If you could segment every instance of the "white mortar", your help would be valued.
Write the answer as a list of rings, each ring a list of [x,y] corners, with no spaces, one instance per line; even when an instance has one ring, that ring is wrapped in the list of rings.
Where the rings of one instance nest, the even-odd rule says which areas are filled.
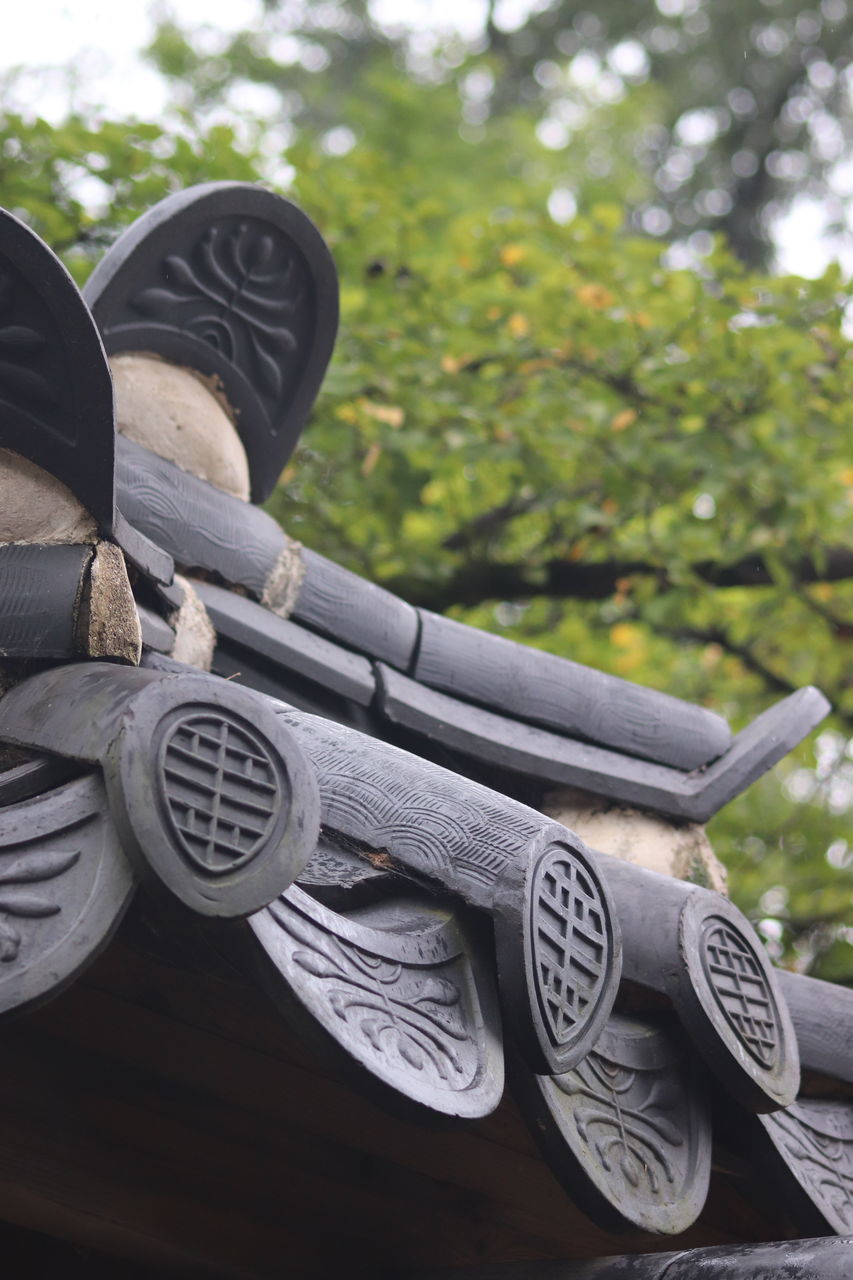
[[[675,824],[664,818],[625,806],[616,805],[578,790],[568,789],[546,795],[544,812],[577,833],[590,847],[651,870],[698,884],[725,894],[727,890],[727,871],[714,853],[703,826],[692,823]]]
[[[67,487],[43,469],[17,453],[7,449],[0,449],[0,543],[55,544],[76,544],[96,541],[97,535],[96,522]]]
[[[170,655],[176,660],[208,672],[211,668],[216,640],[215,630],[204,606],[190,581],[184,577],[176,574],[174,582],[182,588],[184,596],[181,606],[171,618],[171,623],[175,630],[175,641]]]
[[[145,354],[122,354],[111,357],[117,428],[119,432],[163,458],[231,495],[248,502],[250,494],[249,468],[240,438],[221,401],[201,378],[190,369],[179,367]]]

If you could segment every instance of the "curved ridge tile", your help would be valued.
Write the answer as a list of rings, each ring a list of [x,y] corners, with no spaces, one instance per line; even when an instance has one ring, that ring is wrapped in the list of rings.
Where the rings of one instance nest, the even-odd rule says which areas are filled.
[[[450,912],[410,898],[393,897],[345,915],[333,912],[295,886],[248,922],[262,952],[262,971],[270,994],[292,1016],[294,998],[357,1067],[405,1098],[440,1114],[469,1118],[487,1116],[497,1105],[503,1092],[503,1055],[497,1002],[487,958]]]
[[[787,1109],[759,1119],[777,1155],[777,1174],[781,1173],[779,1157],[790,1182],[805,1195],[831,1230],[841,1235],[853,1233],[853,1104],[832,1101],[800,1099]]]
[[[114,431],[112,385],[102,341],[78,288],[60,261],[35,233],[5,210],[0,210],[0,446],[24,456],[68,487],[107,537],[112,533],[114,513]]]
[[[430,688],[378,662],[376,666],[380,710],[389,723],[478,762],[544,784],[572,786],[677,818],[703,823],[787,754],[829,713],[829,702],[813,686],[800,689],[762,713],[734,738],[729,749],[706,768],[691,773],[588,743],[476,706]]]
[[[555,1176],[590,1217],[605,1230],[634,1229],[664,1234],[679,1234],[697,1219],[705,1203],[711,1167],[711,1121],[702,1072],[676,1028],[653,1020],[613,1014],[595,1047],[570,1073],[536,1077],[519,1064],[515,1078],[520,1104]]]
[[[248,456],[253,501],[263,502],[270,494],[298,438],[324,376],[336,336],[338,317],[337,273],[328,248],[310,219],[292,203],[255,184],[215,182],[194,186],[166,198],[133,223],[99,263],[83,290],[110,354],[141,352],[154,354],[217,381],[223,389]]]
[[[501,993],[506,1013],[534,1070],[566,1070],[592,1046],[611,1008],[620,970],[620,943],[607,892],[595,862],[577,836],[526,806],[389,744],[312,715],[282,708],[279,712],[313,764],[321,791],[322,824],[419,876],[437,882],[472,905],[488,911],[494,919]]]
[[[776,977],[791,1014],[799,1047],[801,1062],[804,1067],[853,1084],[853,989],[779,968]]]
[[[790,1104],[796,1097],[800,1079],[798,1047],[791,1019],[767,953],[746,917],[724,896],[598,852],[597,862],[613,894],[622,932],[625,977],[667,997],[709,1066],[726,1088],[744,1107],[756,1112],[773,1111]]]
[[[32,1006],[62,990],[96,957],[110,939],[133,895],[135,880],[111,820],[103,780],[93,773],[0,811],[0,1013]]]
[[[421,635],[413,673],[415,680],[444,692],[558,731],[686,772],[706,764],[718,757],[732,744],[731,730],[720,716],[694,704],[563,658],[421,609]]]

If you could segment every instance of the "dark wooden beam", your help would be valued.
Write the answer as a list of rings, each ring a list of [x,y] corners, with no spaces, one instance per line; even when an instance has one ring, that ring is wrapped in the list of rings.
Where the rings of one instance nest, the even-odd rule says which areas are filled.
[[[162,1273],[246,1278],[289,1275],[391,1277],[422,1267],[469,1266],[509,1261],[597,1257],[622,1249],[635,1252],[772,1238],[786,1227],[759,1213],[751,1199],[749,1169],[715,1176],[704,1215],[691,1230],[674,1239],[631,1233],[616,1238],[593,1226],[563,1193],[542,1162],[513,1104],[508,1100],[485,1122],[432,1128],[395,1118],[354,1092],[340,1075],[293,1035],[257,987],[212,955],[150,935],[135,912],[87,976],[44,1008],[3,1027],[0,1082],[0,1220],[136,1266],[158,1267]]]

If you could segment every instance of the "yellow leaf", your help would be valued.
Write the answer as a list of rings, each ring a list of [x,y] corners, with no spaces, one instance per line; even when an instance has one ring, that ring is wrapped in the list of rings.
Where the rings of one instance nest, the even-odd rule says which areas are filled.
[[[618,432],[624,431],[634,423],[638,416],[637,411],[628,407],[616,414],[612,420],[611,425],[612,430]]]
[[[853,467],[845,467],[840,473],[840,481],[846,486],[853,486]]]
[[[633,322],[637,326],[644,329],[651,327],[652,323],[652,318],[647,312],[639,311],[629,317]]]
[[[615,295],[603,285],[594,283],[583,285],[579,290],[577,295],[582,304],[594,310],[602,310],[613,304],[615,300]]]
[[[500,319],[502,315],[502,309],[498,306],[492,306],[487,309],[486,318],[491,321],[496,321]]]
[[[525,337],[529,332],[530,326],[526,317],[521,312],[515,312],[509,318],[507,322],[507,327],[511,335],[515,338],[519,339]]]
[[[705,424],[704,418],[698,415],[687,415],[681,419],[681,427],[684,432],[688,434],[694,434],[702,430]]]
[[[395,429],[399,428],[403,423],[405,416],[403,409],[399,406],[378,404],[365,399],[359,400],[359,406],[364,413],[376,420]]]
[[[335,416],[340,420],[350,424],[356,424],[358,416],[356,410],[352,404],[347,403],[340,406],[335,410]]]
[[[279,478],[278,483],[279,485],[284,486],[288,485],[295,477],[296,473],[296,467],[293,465],[289,465],[284,470]]]
[[[524,246],[517,244],[508,244],[503,247],[500,252],[500,260],[503,266],[508,267],[512,267],[518,264],[526,255],[527,251]]]
[[[374,469],[382,453],[382,447],[377,441],[370,445],[361,467],[361,472],[364,477],[368,477]]]
[[[449,373],[455,373],[459,371],[460,363],[458,359],[450,355],[444,355],[441,360],[441,367],[444,372]]]
[[[641,637],[636,627],[630,623],[616,623],[610,630],[610,636],[611,642],[619,648],[628,649],[635,648]]]

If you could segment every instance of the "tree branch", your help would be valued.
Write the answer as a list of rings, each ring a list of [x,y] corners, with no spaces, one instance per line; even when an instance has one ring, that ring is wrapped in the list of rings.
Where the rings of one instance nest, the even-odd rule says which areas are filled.
[[[504,503],[480,514],[446,537],[442,544],[445,549],[455,551],[465,551],[477,543],[493,536],[509,522],[531,510],[539,501],[538,496],[528,498],[511,498]]]
[[[670,587],[671,581],[664,567],[637,560],[574,561],[563,558],[546,561],[539,569],[525,564],[472,560],[461,566],[446,580],[418,579],[407,575],[383,581],[381,585],[404,596],[414,604],[442,613],[454,605],[475,606],[492,600],[511,601],[544,596],[593,600],[606,599],[617,591],[622,580],[639,575],[656,577],[661,588]],[[756,554],[728,565],[707,561],[694,564],[691,571],[710,584],[719,587],[760,587],[773,585],[775,580],[772,570],[761,556]],[[821,565],[808,556],[790,567],[796,586],[812,583],[840,581],[853,578],[853,549],[840,547],[828,549]]]
[[[698,629],[689,627],[671,628],[655,627],[656,633],[672,640],[688,640],[696,643],[717,645],[740,660],[745,667],[760,677],[769,688],[786,695],[796,691],[798,686],[767,667],[750,646],[734,642],[725,631],[719,628]]]

